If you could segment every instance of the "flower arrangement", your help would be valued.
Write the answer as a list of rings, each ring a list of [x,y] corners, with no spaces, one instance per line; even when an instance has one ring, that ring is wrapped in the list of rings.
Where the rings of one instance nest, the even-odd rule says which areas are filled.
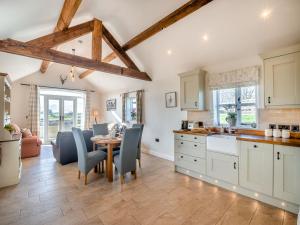
[[[7,124],[4,126],[4,130],[5,129],[11,133],[12,133],[16,130],[15,129],[12,125],[13,124]]]

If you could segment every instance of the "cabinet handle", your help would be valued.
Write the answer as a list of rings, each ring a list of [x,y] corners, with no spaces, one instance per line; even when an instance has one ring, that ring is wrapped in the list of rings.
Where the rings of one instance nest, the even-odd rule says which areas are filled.
[[[255,145],[252,147],[256,148],[259,146]]]
[[[183,135],[180,136],[183,137]]]
[[[183,156],[180,156],[180,158],[183,158]]]
[[[195,160],[194,158],[194,162],[197,162],[196,158]]]
[[[280,160],[280,152],[277,152],[277,160]]]
[[[197,139],[197,137],[194,137],[194,139]]]
[[[181,142],[181,146],[183,143],[184,142]]]
[[[269,95],[268,100],[268,104],[272,103],[271,102],[271,97]]]
[[[236,171],[236,162],[234,162],[233,166]]]
[[[194,147],[197,147],[197,145],[194,145]]]

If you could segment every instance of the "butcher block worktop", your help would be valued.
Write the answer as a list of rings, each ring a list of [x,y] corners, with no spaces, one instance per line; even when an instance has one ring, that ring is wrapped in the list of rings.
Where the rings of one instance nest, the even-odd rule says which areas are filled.
[[[297,147],[300,147],[300,139],[298,138],[291,138],[287,139],[281,138],[268,137],[260,135],[244,134],[235,134],[236,137],[237,135],[237,140],[253,142],[267,143],[270,144],[281,145]],[[218,134],[215,132],[198,132],[182,130],[175,130],[172,132],[179,134],[186,134],[195,135],[206,136],[214,134]]]

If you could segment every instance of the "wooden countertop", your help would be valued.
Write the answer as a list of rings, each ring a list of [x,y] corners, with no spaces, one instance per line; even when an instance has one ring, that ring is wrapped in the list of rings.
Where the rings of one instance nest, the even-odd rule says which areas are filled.
[[[298,138],[291,138],[287,139],[281,138],[268,137],[259,135],[239,134],[235,134],[233,135],[237,136],[237,140],[253,142],[266,143],[270,144],[283,145],[287,146],[300,147],[300,139]],[[175,130],[172,132],[180,134],[186,134],[204,136],[208,136],[217,133],[200,133],[191,131],[181,130]]]
[[[196,135],[201,136],[207,136],[211,134],[211,133],[196,132],[188,130],[173,130],[173,133],[182,134]]]
[[[280,145],[292,146],[296,147],[300,147],[300,139],[292,138],[287,139],[281,138],[267,137],[263,136],[251,135],[239,134],[241,135],[238,135],[237,139],[243,141],[257,142],[264,143]]]

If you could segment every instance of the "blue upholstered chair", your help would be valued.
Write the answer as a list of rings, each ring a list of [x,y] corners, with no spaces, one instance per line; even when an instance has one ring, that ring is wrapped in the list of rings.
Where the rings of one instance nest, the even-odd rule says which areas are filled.
[[[139,142],[137,155],[136,159],[138,160],[139,166],[141,169],[141,144],[142,136],[144,125],[145,124],[134,124],[133,123],[132,128],[140,128],[140,137]]]
[[[85,177],[85,186],[87,183],[87,174],[96,166],[101,162],[103,163],[103,162],[106,158],[106,153],[100,150],[89,152],[88,153],[87,149],[82,131],[78,128],[72,128],[72,130],[77,150],[78,160],[78,165],[79,169],[78,174],[78,179],[80,179],[80,176],[81,172],[84,173]]]
[[[121,184],[125,183],[124,182],[124,176],[127,172],[131,172],[134,176],[136,179],[136,159],[138,148],[139,141],[140,137],[140,128],[130,128],[125,131],[121,145],[120,150],[120,154],[114,157],[114,163],[120,176]]]

